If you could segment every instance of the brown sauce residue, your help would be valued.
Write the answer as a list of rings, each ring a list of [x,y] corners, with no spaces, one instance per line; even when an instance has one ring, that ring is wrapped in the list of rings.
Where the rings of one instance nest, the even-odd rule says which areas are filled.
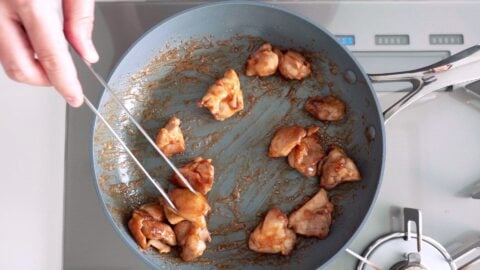
[[[329,62],[329,70],[332,75],[337,75],[338,73],[338,68],[335,62]]]
[[[108,189],[111,196],[114,197],[119,197],[128,196],[135,192],[138,187],[142,185],[143,185],[143,180],[135,180],[137,181],[132,181],[127,184],[122,183],[110,185]]]
[[[216,41],[216,44],[219,46],[231,47],[232,45],[232,41],[230,40],[218,40],[220,41]]]
[[[236,221],[233,221],[233,222],[225,224],[222,225],[214,229],[210,230],[211,234],[214,235],[227,235],[225,234],[236,232],[245,230],[247,224]]]
[[[245,241],[231,241],[233,242],[228,242],[222,243],[208,248],[213,252],[219,252],[228,250],[232,250],[240,248],[240,247],[245,245]]]

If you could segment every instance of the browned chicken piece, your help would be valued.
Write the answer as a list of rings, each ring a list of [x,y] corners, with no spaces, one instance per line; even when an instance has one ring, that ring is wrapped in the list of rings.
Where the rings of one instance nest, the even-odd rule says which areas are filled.
[[[204,159],[201,157],[196,157],[193,161],[188,163],[179,169],[180,173],[186,178],[194,189],[200,193],[205,194],[210,191],[213,185],[214,179],[214,167],[211,159]],[[182,187],[187,187],[179,178],[176,174],[174,174],[171,181],[176,185]]]
[[[359,171],[353,160],[347,156],[343,149],[338,146],[334,145],[326,157],[319,164],[318,171],[320,175],[321,173],[320,182],[321,186],[327,189],[331,189],[340,184],[344,182],[351,181],[359,181],[361,178]]]
[[[232,116],[237,112],[240,111],[244,108],[243,95],[242,91],[240,88],[240,82],[236,73],[233,69],[229,69],[224,73],[224,77],[218,80],[210,87],[205,95],[199,103],[199,107],[207,107],[216,120],[222,121]]]
[[[208,232],[207,228],[202,228],[189,221],[185,220],[174,226],[175,235],[177,236],[178,244],[182,249],[180,256],[185,261],[191,261],[201,256],[206,248],[206,243],[211,241],[210,233]]]
[[[262,253],[280,253],[283,255],[290,255],[295,245],[296,235],[293,230],[287,228],[288,222],[287,216],[280,210],[276,208],[272,208],[267,214],[263,222],[257,226],[250,236],[249,241],[249,248],[254,251]]]
[[[177,242],[179,246],[181,246],[185,245],[186,240],[189,234],[190,230],[193,226],[195,226],[192,222],[185,220],[179,223],[174,226],[174,231],[177,238]]]
[[[296,146],[297,146],[306,135],[306,131],[303,127],[295,126],[280,128],[275,134],[271,142],[269,150],[269,157],[283,157],[288,155],[292,150]]]
[[[282,76],[288,79],[302,80],[303,79],[311,74],[311,67],[309,62],[299,53],[292,50],[288,50],[284,55],[280,54],[279,64],[278,68]]]
[[[167,204],[163,201],[165,208],[165,213],[167,218],[171,224],[176,224],[184,220],[190,221],[202,228],[206,228],[206,221],[205,217],[211,209],[205,197],[201,194],[196,195],[187,189],[174,189],[168,192],[169,197],[177,208],[178,213],[174,213]]]
[[[321,96],[310,97],[305,104],[305,108],[307,112],[308,112],[314,117],[320,120],[325,121],[337,121],[341,120],[345,117],[346,113],[346,107],[345,103],[341,100],[333,96],[329,95],[330,96],[319,97]]]
[[[160,221],[164,221],[165,219],[164,211],[162,205],[157,202],[153,202],[151,203],[147,203],[142,205],[139,209],[144,211],[150,215],[154,220]]]
[[[334,207],[328,198],[327,193],[323,188],[317,194],[308,201],[300,208],[292,213],[289,218],[289,228],[291,228],[298,234],[317,237],[324,240],[328,235],[332,219],[331,215]]]
[[[179,223],[184,220],[186,219],[178,215],[169,207],[165,206],[164,210],[166,219],[167,219],[170,224],[174,225]]]
[[[167,224],[153,220],[144,220],[142,230],[141,230],[144,235],[149,239],[160,240],[166,244],[172,246],[176,245],[176,238],[171,227]]]
[[[164,128],[160,129],[156,137],[156,144],[159,148],[167,157],[171,157],[175,154],[183,152],[185,149],[185,144],[182,132],[180,128],[181,120],[175,117],[172,117]]]
[[[246,76],[255,76],[257,75],[261,77],[269,76],[274,74],[277,70],[279,62],[279,57],[276,53],[272,51],[272,47],[270,43],[265,43],[255,52],[251,55],[247,61],[246,72]]]
[[[176,237],[171,227],[167,224],[162,222],[163,218],[163,213],[158,217],[158,207],[152,204],[148,204],[134,211],[131,218],[128,223],[129,229],[136,241],[142,249],[146,249],[150,246],[154,246],[161,253],[165,253],[170,252],[170,246],[176,245]],[[150,213],[155,213],[152,215],[148,214]]]
[[[159,253],[169,253],[171,251],[171,247],[168,245],[159,240],[149,240],[148,244],[150,245],[148,246],[152,246],[157,249]]]
[[[149,218],[148,214],[142,211],[134,210],[134,211],[131,218],[128,223],[128,226],[130,231],[134,237],[139,246],[143,249],[145,249],[149,247],[147,243],[147,239],[143,232],[142,233],[143,222],[145,218]]]
[[[174,225],[177,224],[182,221],[185,220],[184,218],[178,215],[168,207],[166,205],[164,209],[164,210],[166,218],[170,224]]]
[[[307,176],[314,176],[317,172],[317,168],[318,164],[325,154],[322,147],[320,138],[317,133],[320,128],[315,126],[307,128],[307,136],[303,138],[299,144],[292,150],[288,156],[288,161],[291,167],[295,168],[301,173]]]

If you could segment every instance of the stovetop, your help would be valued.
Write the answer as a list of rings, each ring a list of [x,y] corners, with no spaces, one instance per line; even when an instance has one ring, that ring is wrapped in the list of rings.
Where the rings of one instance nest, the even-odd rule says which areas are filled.
[[[380,193],[371,215],[360,233],[349,248],[360,253],[373,240],[384,234],[402,230],[401,209],[408,207],[423,209],[424,234],[434,238],[445,246],[452,253],[466,242],[480,236],[480,200],[471,199],[471,194],[480,187],[480,97],[471,92],[480,91],[478,83],[467,87],[457,86],[450,90],[433,93],[399,114],[386,126],[387,144],[387,154],[384,178]],[[355,45],[345,45],[351,49],[368,72],[386,72],[412,68],[431,63],[467,47],[480,42],[480,37],[474,23],[470,24],[468,20],[475,20],[480,3],[464,1],[423,2],[419,3],[374,1],[367,3],[350,2],[272,1],[278,5],[289,8],[322,24],[347,44],[354,40]],[[94,117],[87,107],[79,109],[69,109],[67,113],[66,177],[65,190],[64,269],[149,269],[146,265],[125,247],[119,237],[115,234],[103,213],[93,185],[89,139]],[[156,2],[137,2],[97,3],[94,39],[102,59],[94,68],[106,77],[121,55],[135,39],[161,19],[195,4],[196,1],[180,2],[160,1]],[[102,87],[87,78],[85,71],[80,70],[79,74],[87,96],[98,103]],[[353,269],[358,261],[344,252],[324,269]],[[377,92],[383,108],[391,104],[405,93]],[[394,85],[380,90],[391,90],[407,87],[404,85]],[[406,34],[409,44],[404,44]]]

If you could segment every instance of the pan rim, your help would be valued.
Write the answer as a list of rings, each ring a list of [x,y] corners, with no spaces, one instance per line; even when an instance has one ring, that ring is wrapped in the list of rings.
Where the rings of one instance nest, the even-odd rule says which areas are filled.
[[[323,32],[339,45],[354,63],[361,72],[362,78],[367,85],[373,98],[380,123],[380,133],[376,137],[381,136],[381,159],[380,170],[376,189],[374,195],[370,201],[368,210],[360,223],[354,230],[354,232],[348,240],[337,250],[335,254],[322,264],[316,266],[315,268],[324,269],[347,248],[358,235],[370,216],[378,198],[382,185],[385,166],[386,150],[386,140],[385,125],[380,103],[371,83],[364,69],[350,51],[343,46],[331,33],[322,26],[314,22],[308,17],[299,14],[288,9],[277,6],[273,4],[242,0],[236,0],[232,1],[220,2],[201,4],[181,11],[160,21],[146,31],[131,44],[125,52],[120,56],[107,77],[107,83],[109,82],[117,69],[124,59],[132,50],[140,42],[152,32],[159,27],[182,16],[192,11],[196,11],[217,6],[227,6],[244,5],[270,8],[297,17],[305,22],[314,26]],[[148,259],[138,247],[135,241],[133,246],[131,236],[123,232],[119,229],[106,205],[98,185],[98,179],[94,163],[95,157],[94,148],[95,140],[94,142],[95,127],[99,118],[95,116],[91,126],[90,147],[89,147],[92,165],[91,168],[92,180],[103,211],[113,229],[127,247],[131,251],[152,269],[162,269],[161,266]],[[101,104],[104,97],[105,88],[101,92],[97,107]]]

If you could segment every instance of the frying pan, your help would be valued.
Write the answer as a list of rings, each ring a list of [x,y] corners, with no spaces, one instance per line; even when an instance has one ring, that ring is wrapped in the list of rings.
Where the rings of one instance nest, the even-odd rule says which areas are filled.
[[[194,262],[186,263],[181,261],[175,252],[160,255],[154,250],[141,250],[129,233],[127,223],[133,209],[158,197],[153,186],[144,178],[98,118],[94,124],[92,138],[92,153],[96,187],[107,217],[124,242],[153,269],[314,269],[325,264],[346,247],[365,221],[375,200],[381,183],[385,154],[384,120],[369,78],[352,55],[337,42],[334,37],[321,27],[289,12],[269,5],[250,2],[225,2],[198,7],[184,12],[162,22],[143,35],[127,52],[112,73],[108,83],[152,137],[174,115],[181,119],[187,147],[185,152],[172,158],[179,167],[199,156],[212,159],[215,167],[215,183],[207,198],[213,210],[206,220],[213,239],[203,256]],[[362,182],[342,184],[328,193],[335,206],[334,219],[329,236],[324,240],[300,237],[292,256],[269,255],[254,253],[247,248],[248,236],[270,208],[277,207],[289,213],[319,190],[319,178],[303,176],[288,166],[286,160],[268,158],[268,146],[275,131],[280,127],[294,125],[320,125],[323,142],[326,148],[333,143],[342,145],[357,164],[362,175]],[[281,48],[292,48],[305,54],[312,65],[313,75],[303,81],[287,81],[277,75],[259,79],[244,76],[244,64],[250,54],[265,41]],[[125,114],[108,93],[104,92],[100,101],[99,110],[128,144],[142,163],[164,187],[168,187],[171,172],[127,119]],[[223,74],[226,68],[234,68],[239,74],[246,107],[242,112],[222,122],[214,120],[209,112],[196,106],[208,87]],[[310,117],[302,108],[308,96],[333,94],[344,100],[348,107],[346,119],[334,124],[323,123]],[[408,80],[413,82],[426,70],[416,70],[417,73],[376,75],[371,78],[377,81]],[[414,99],[410,97],[404,99],[389,112],[395,112]],[[415,85],[417,90],[429,83]]]

